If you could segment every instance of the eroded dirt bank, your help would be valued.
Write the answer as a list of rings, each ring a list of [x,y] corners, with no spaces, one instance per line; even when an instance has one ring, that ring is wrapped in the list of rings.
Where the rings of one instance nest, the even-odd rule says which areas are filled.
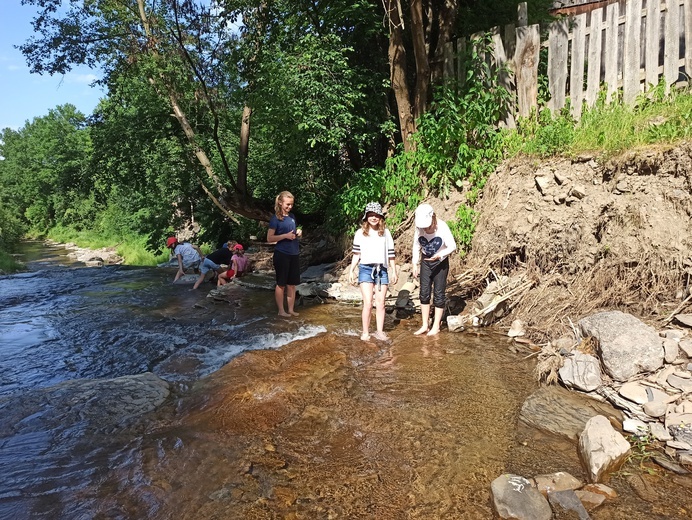
[[[523,275],[534,284],[513,310],[512,317],[524,320],[535,337],[553,339],[571,331],[569,319],[575,320],[599,309],[620,309],[650,321],[662,321],[688,296],[692,261],[692,144],[684,143],[675,147],[660,147],[631,151],[606,161],[587,155],[573,159],[560,158],[547,161],[519,158],[505,164],[490,179],[479,206],[480,217],[470,254],[457,269],[475,269],[480,277],[490,274],[490,267],[496,274]]]

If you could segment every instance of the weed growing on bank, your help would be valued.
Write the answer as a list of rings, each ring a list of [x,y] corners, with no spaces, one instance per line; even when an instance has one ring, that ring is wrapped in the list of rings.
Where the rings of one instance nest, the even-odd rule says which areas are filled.
[[[633,106],[622,103],[620,91],[609,103],[603,90],[593,108],[584,110],[580,121],[576,122],[570,114],[568,107],[556,114],[545,108],[519,120],[516,131],[508,132],[505,139],[509,157],[522,153],[544,158],[555,155],[576,156],[584,152],[593,153],[605,158],[613,156],[626,150],[653,144],[672,144],[692,136],[692,127],[688,122],[692,114],[692,91],[688,89],[673,89],[667,92],[663,82],[639,96]]]

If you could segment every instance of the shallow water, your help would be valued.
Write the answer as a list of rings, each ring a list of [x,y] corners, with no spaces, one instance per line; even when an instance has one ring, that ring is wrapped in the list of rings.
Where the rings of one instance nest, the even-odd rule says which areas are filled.
[[[0,518],[415,518],[419,519],[492,518],[489,483],[505,471],[528,476],[562,470],[583,479],[574,444],[516,424],[522,402],[534,389],[532,360],[508,351],[505,338],[490,334],[442,334],[433,339],[412,337],[417,321],[387,322],[392,345],[359,341],[360,309],[338,304],[303,306],[297,319],[276,319],[272,293],[235,287],[230,304],[205,298],[210,285],[197,291],[170,283],[173,270],[123,267],[85,268],[70,263],[63,249],[28,243],[26,252],[33,272],[0,279],[0,466],[6,469],[0,473]],[[127,421],[73,417],[61,399],[56,383],[131,375],[151,371],[172,384],[172,395],[152,412]],[[660,472],[642,477],[653,491],[651,503],[639,497],[624,471],[610,482],[621,497],[591,514],[593,518],[689,518],[691,480]]]

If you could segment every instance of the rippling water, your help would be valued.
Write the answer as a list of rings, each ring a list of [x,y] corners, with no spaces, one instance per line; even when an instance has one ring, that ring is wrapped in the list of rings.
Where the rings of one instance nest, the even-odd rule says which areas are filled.
[[[360,309],[342,305],[315,305],[298,309],[302,316],[290,320],[276,319],[272,293],[234,286],[230,304],[205,298],[211,284],[196,291],[171,283],[172,270],[128,267],[83,268],[69,261],[63,249],[34,243],[25,245],[32,272],[0,279],[0,518],[197,518],[323,518],[422,519],[493,518],[488,485],[506,470],[527,476],[565,470],[583,479],[574,444],[516,425],[522,400],[533,391],[532,361],[507,351],[505,340],[493,335],[443,334],[435,338],[413,338],[414,322],[388,323],[392,345],[359,342]],[[634,493],[626,475],[617,475],[612,484],[622,497],[592,514],[594,518],[688,518],[690,480],[658,474],[643,482],[654,489],[650,503]],[[159,379],[140,375],[150,372],[170,383],[170,395],[143,402],[122,389],[143,385],[160,390]]]

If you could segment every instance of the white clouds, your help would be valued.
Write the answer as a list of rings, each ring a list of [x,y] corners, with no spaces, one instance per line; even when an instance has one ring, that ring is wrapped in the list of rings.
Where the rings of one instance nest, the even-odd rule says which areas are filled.
[[[67,83],[90,84],[99,79],[95,74],[88,73],[84,74],[68,74],[65,76],[65,80]]]

